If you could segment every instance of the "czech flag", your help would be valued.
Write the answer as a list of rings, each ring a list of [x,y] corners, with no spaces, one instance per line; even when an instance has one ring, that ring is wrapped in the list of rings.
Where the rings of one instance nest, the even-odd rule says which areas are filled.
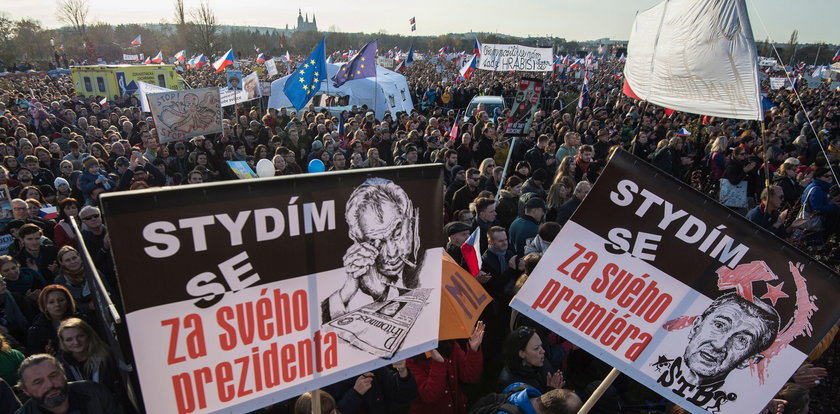
[[[141,35],[138,35],[135,39],[131,41],[131,45],[134,46],[140,46],[142,42],[141,41]]]
[[[476,57],[477,56],[473,55],[470,60],[468,64],[463,67],[460,71],[460,75],[465,78],[463,79],[469,80],[471,73],[475,71],[477,66]]]
[[[108,104],[107,97],[103,97],[103,99],[99,101],[99,105],[103,107],[107,105]]]
[[[840,61],[840,50],[839,48],[832,60],[832,62],[835,62]]]
[[[151,59],[151,62],[155,63],[159,63],[158,64],[163,62],[163,58],[162,51],[159,51],[159,52],[155,57]]]
[[[202,54],[195,58],[194,63],[195,68],[200,68],[205,65],[207,61],[206,57]]]
[[[470,272],[474,277],[477,276],[481,268],[482,263],[480,249],[480,227],[477,227],[467,240],[460,246],[464,259]]]
[[[256,63],[261,63],[265,62],[266,59],[264,53],[259,53],[258,57],[257,55]]]
[[[213,67],[216,72],[220,72],[226,67],[234,63],[234,55],[231,49],[213,63]]]
[[[186,51],[184,50],[181,51],[175,54],[174,58],[179,62],[184,62],[185,58]]]
[[[473,54],[475,54],[477,56],[481,56],[480,49],[481,49],[481,45],[477,39],[474,40],[474,45]]]
[[[152,62],[150,57],[147,57],[145,61],[142,63],[145,65],[151,64]]]

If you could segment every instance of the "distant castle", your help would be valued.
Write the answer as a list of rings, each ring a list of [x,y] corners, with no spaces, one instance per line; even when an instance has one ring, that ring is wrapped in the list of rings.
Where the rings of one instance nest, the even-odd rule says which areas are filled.
[[[299,9],[299,15],[297,19],[297,25],[294,31],[318,31],[317,27],[316,18],[313,12],[313,18],[310,23],[308,19],[308,14],[304,17],[301,12],[301,9]],[[288,24],[286,27],[288,31]]]

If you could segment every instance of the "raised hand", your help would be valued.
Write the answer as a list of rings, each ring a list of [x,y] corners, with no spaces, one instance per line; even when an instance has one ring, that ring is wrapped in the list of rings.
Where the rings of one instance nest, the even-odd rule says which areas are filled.
[[[484,322],[479,320],[476,325],[472,333],[469,338],[469,344],[470,348],[474,351],[478,351],[479,348],[482,342],[485,331],[485,326]]]

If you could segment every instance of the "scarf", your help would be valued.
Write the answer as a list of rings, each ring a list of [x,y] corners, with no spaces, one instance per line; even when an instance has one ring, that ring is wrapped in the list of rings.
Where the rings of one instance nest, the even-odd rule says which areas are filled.
[[[500,265],[500,273],[503,273],[508,270],[508,262],[506,259],[506,251],[499,250],[492,247],[488,247],[487,251],[491,253],[497,257],[499,261]]]
[[[76,286],[83,286],[85,281],[84,274],[84,267],[80,266],[76,271],[72,272],[66,268],[61,270],[67,281]]]

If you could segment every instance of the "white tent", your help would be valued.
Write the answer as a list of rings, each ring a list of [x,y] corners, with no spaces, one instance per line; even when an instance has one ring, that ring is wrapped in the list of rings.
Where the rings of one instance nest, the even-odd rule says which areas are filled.
[[[626,82],[624,92],[660,106],[692,113],[739,119],[762,119],[756,48],[744,0],[723,1],[713,0],[666,0],[648,10],[638,13],[629,38],[627,60],[624,71]]]
[[[328,77],[321,82],[320,94],[326,93],[333,96],[349,97],[349,105],[365,105],[374,110],[377,118],[381,119],[385,111],[389,110],[393,113],[400,111],[410,112],[415,107],[412,103],[406,78],[400,74],[377,65],[376,69],[377,73],[376,77],[348,81],[338,88],[333,87],[331,78],[339,71],[340,65],[327,63]],[[271,83],[271,93],[269,101],[269,107],[276,108],[284,107],[288,108],[293,106],[283,91],[286,81],[295,75],[293,74],[276,80]]]

